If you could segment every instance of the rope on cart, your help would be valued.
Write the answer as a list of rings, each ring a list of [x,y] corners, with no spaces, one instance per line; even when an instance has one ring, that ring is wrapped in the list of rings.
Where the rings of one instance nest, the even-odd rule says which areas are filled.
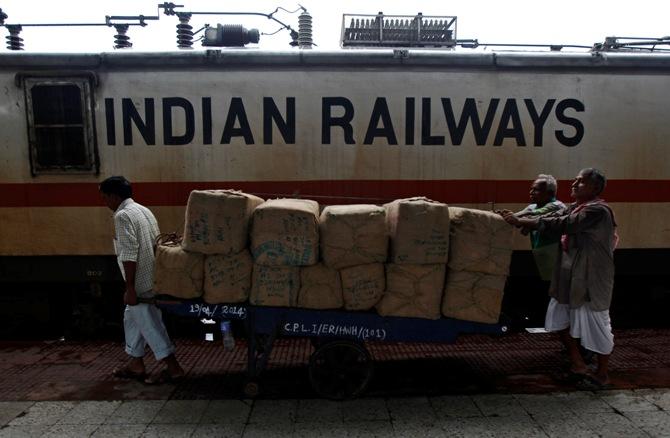
[[[176,246],[181,245],[182,240],[182,236],[181,236],[175,232],[170,233],[163,233],[158,235],[155,241],[155,246]]]

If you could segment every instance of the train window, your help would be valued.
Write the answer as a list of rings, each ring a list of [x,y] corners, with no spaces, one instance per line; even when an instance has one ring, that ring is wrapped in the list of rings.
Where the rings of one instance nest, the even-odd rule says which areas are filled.
[[[26,78],[24,83],[26,95],[28,128],[32,174],[65,173],[98,173],[97,153],[93,120],[92,103],[89,80],[85,78],[41,78]]]

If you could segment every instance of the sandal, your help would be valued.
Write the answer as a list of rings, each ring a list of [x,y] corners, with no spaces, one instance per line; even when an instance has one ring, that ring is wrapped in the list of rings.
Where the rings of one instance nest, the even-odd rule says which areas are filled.
[[[160,371],[157,375],[148,377],[144,381],[145,384],[150,385],[154,385],[166,383],[174,384],[178,384],[183,380],[185,376],[183,375],[176,376],[172,376],[168,370],[164,369],[164,370]]]
[[[126,366],[118,368],[113,370],[112,375],[115,377],[125,379],[143,381],[145,380],[147,376],[145,372],[136,372],[132,370]]]
[[[593,376],[587,375],[582,380],[578,381],[575,385],[579,390],[590,391],[597,391],[611,389],[614,387],[611,383],[603,383],[599,381],[595,378]]]

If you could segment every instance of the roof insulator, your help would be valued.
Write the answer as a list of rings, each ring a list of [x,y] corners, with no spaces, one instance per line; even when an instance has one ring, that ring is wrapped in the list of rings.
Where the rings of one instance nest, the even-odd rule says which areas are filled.
[[[122,49],[131,48],[132,44],[130,41],[130,37],[126,35],[129,25],[127,24],[114,24],[117,34],[113,37],[115,38],[114,43],[115,43],[114,48],[117,49]]]
[[[22,29],[21,25],[6,25],[7,31],[8,29],[10,35],[6,36],[7,44],[7,49],[15,51],[25,50],[24,49],[23,39],[19,36]]]
[[[306,10],[299,15],[298,22],[299,22],[298,29],[298,47],[301,49],[311,49],[313,45],[312,30],[312,17]]]
[[[191,49],[193,44],[193,35],[194,37],[193,27],[189,23],[192,14],[184,13],[177,13],[177,14],[180,23],[176,25],[177,29],[177,42],[178,48],[183,49]]]

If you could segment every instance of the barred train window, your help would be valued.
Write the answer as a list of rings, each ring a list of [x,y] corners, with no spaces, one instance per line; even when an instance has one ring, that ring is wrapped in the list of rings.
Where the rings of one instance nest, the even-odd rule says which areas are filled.
[[[97,173],[98,169],[90,88],[90,82],[84,78],[26,78],[25,82],[31,163],[32,174],[62,173]]]

